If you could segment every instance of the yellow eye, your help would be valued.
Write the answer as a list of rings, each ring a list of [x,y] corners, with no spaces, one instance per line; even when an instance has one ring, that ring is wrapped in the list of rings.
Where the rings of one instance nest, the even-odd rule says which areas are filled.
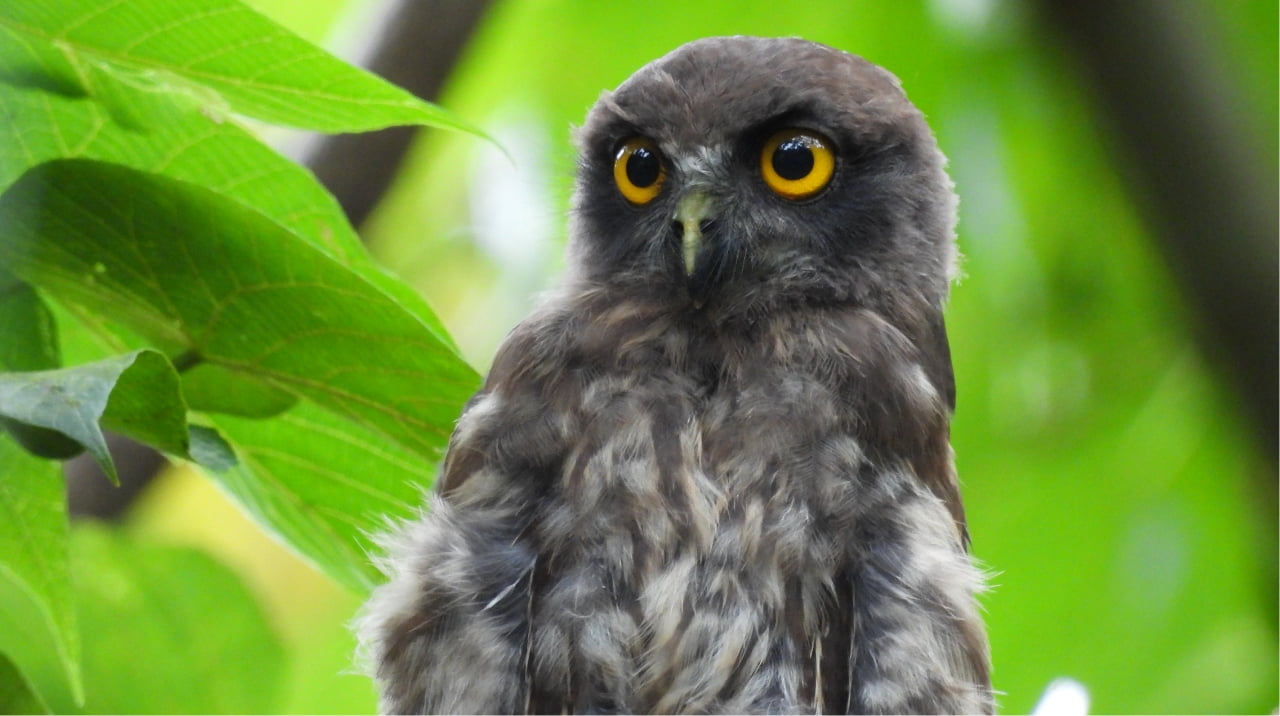
[[[616,152],[613,171],[616,185],[624,197],[634,205],[646,205],[657,196],[665,177],[665,170],[656,147],[652,141],[641,137],[634,137],[621,144]]]
[[[771,190],[786,199],[799,200],[813,196],[827,185],[834,173],[835,161],[831,143],[813,131],[793,128],[780,131],[772,135],[763,147],[760,163],[762,177]]]

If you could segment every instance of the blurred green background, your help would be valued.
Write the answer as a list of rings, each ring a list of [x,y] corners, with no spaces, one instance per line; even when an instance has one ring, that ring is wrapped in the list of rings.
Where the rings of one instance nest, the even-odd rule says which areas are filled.
[[[529,310],[560,269],[573,161],[570,132],[602,89],[614,87],[641,65],[690,39],[719,34],[798,35],[854,52],[895,72],[935,129],[961,196],[959,242],[966,259],[947,314],[959,392],[954,437],[976,556],[995,574],[985,602],[1002,712],[1029,712],[1050,680],[1066,675],[1086,685],[1095,712],[1269,712],[1278,704],[1275,467],[1249,436],[1241,410],[1193,345],[1190,318],[1121,179],[1092,102],[1064,54],[1026,5],[1008,0],[742,2],[499,0],[486,13],[437,102],[496,136],[514,161],[479,140],[442,132],[423,132],[385,199],[362,229],[375,254],[429,297],[473,364],[483,370],[504,333]],[[361,601],[279,548],[201,479],[174,469],[155,482],[126,518],[124,530],[139,541],[197,546],[241,576],[283,644],[281,711],[371,712],[376,703],[368,680],[350,672],[352,641],[344,626]],[[1276,158],[1277,10],[1275,2],[1205,2],[1208,34],[1224,51],[1246,103],[1243,114]],[[350,57],[378,0],[253,0],[251,4],[314,41]],[[89,659],[102,650],[87,639]]]

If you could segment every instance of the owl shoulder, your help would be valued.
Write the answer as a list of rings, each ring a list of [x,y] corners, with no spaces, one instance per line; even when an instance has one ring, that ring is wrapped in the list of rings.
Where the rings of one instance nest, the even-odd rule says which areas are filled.
[[[460,488],[482,474],[485,482],[530,481],[552,469],[563,452],[563,442],[582,392],[574,379],[572,334],[575,321],[569,311],[539,311],[516,326],[502,343],[480,391],[469,400],[456,425],[445,456],[439,487],[445,498],[458,497]]]

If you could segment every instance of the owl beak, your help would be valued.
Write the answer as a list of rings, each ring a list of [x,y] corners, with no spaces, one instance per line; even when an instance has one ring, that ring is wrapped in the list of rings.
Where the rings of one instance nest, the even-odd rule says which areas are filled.
[[[712,199],[705,191],[695,189],[684,195],[678,202],[674,220],[681,228],[681,239],[683,260],[686,276],[691,276],[695,269],[697,256],[704,242],[703,229],[712,215]]]

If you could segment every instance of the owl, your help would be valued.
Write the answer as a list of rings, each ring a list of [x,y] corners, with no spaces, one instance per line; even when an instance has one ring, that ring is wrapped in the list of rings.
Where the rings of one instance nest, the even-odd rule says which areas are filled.
[[[955,386],[942,312],[955,268],[955,196],[932,132],[892,74],[856,56],[800,39],[726,37],[697,40],[654,61],[598,100],[575,135],[580,157],[571,215],[568,269],[556,289],[506,338],[481,389],[464,408],[425,510],[386,540],[388,584],[375,590],[356,626],[385,711],[474,713],[881,712],[992,712],[988,643],[975,600],[984,576],[972,561],[949,437]]]

